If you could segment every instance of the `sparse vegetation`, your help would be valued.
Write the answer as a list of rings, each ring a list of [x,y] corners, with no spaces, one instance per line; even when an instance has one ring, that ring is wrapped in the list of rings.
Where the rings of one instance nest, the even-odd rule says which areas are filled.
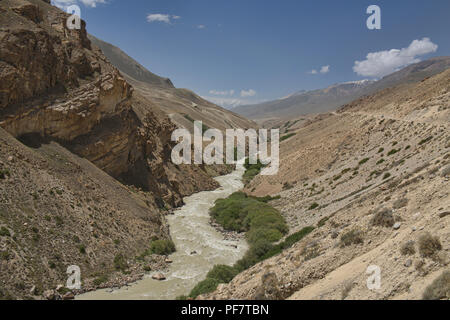
[[[363,159],[359,162],[359,164],[360,166],[366,163],[370,160],[369,158],[365,158]]]
[[[312,203],[308,209],[309,210],[313,210],[319,207],[319,204],[317,203],[313,203],[313,205]]]
[[[206,278],[206,279],[198,283],[191,291],[189,295],[189,297],[194,298],[202,294],[204,294],[212,292],[216,289],[219,283],[220,283],[219,280],[211,278]]]
[[[342,291],[341,294],[341,299],[344,300],[346,299],[353,288],[354,286],[354,282],[352,281],[346,281],[343,285]]]
[[[291,183],[287,182],[286,181],[283,185],[283,190],[289,190],[293,188],[293,185]]]
[[[285,135],[280,138],[280,142],[284,141],[296,135],[296,133],[291,133],[286,135]]]
[[[105,274],[102,275],[93,280],[94,285],[99,286],[104,283],[108,281],[108,276]]]
[[[11,236],[10,232],[6,227],[2,226],[0,229],[0,236],[9,236],[7,237]]]
[[[5,168],[6,169],[0,169],[0,179],[4,179],[8,176],[10,176],[10,172],[9,169]]]
[[[86,249],[85,245],[80,245],[79,248],[79,252],[82,254],[86,254]]]
[[[385,208],[376,211],[371,221],[371,224],[375,226],[387,227],[391,227],[394,225],[395,221],[392,211],[392,210]]]
[[[397,149],[393,149],[388,152],[387,156],[391,156],[399,152],[401,150]]]
[[[226,199],[220,199],[216,201],[215,205],[211,210],[211,216],[221,225],[227,230],[241,232],[247,232],[251,230],[264,229],[275,231],[279,231],[282,235],[287,232],[287,227],[280,213],[275,209],[266,203],[247,196],[244,192],[236,192]]]
[[[423,300],[440,300],[445,299],[450,300],[450,270],[446,270],[428,286],[423,294]]]
[[[317,226],[319,228],[324,226],[329,219],[331,217],[326,217],[322,218],[318,223]]]
[[[411,240],[402,245],[400,251],[402,255],[413,255],[416,253],[415,246],[415,242]]]
[[[123,271],[122,272],[128,269],[128,264],[125,257],[121,254],[119,254],[115,256],[114,261],[114,268],[119,271]]]
[[[419,250],[420,254],[424,257],[433,257],[438,251],[442,250],[442,246],[440,241],[438,237],[437,236],[433,236],[429,233],[426,233],[420,237],[418,241]]]
[[[213,269],[208,272],[207,277],[208,278],[216,279],[217,280],[221,283],[227,283],[231,281],[237,274],[237,270],[234,268],[230,266],[224,265],[217,265],[213,267]]]
[[[355,244],[362,244],[363,242],[363,232],[357,229],[352,229],[341,236],[340,242],[340,246],[342,247],[346,247]]]
[[[168,239],[158,239],[160,240],[155,240],[151,242],[149,252],[151,254],[164,255],[168,255],[176,251],[175,245],[172,240]]]
[[[244,183],[247,184],[256,176],[258,175],[265,166],[265,165],[262,164],[259,159],[258,159],[256,164],[251,164],[250,165],[249,160],[248,157],[245,161],[245,162],[244,166],[246,170],[243,176]]]
[[[270,196],[261,197],[249,196],[249,197],[257,200],[258,201],[262,202],[267,203],[271,201],[281,199],[281,197],[282,196],[278,195],[274,197]]]
[[[404,207],[407,206],[408,202],[409,202],[407,198],[399,198],[401,199],[397,199],[393,204],[393,208],[395,209],[399,209]]]
[[[309,244],[304,248],[304,249],[302,253],[303,256],[305,261],[311,260],[319,256],[320,254],[319,246],[318,243],[314,242]]]
[[[431,136],[429,137],[424,139],[419,142],[420,147],[421,146],[427,143],[433,139],[433,137]]]

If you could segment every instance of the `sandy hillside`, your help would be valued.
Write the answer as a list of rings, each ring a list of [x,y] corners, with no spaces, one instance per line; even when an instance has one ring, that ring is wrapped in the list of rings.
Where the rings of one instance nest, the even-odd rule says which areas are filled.
[[[315,230],[301,241],[280,255],[258,264],[234,278],[230,284],[222,285],[213,293],[202,298],[225,299],[250,299],[262,297],[280,299],[421,299],[425,288],[448,268],[450,245],[450,199],[449,195],[450,161],[450,69],[416,84],[408,84],[388,89],[356,101],[335,112],[318,116],[291,128],[297,134],[281,143],[281,167],[278,175],[269,177],[258,176],[247,187],[247,192],[257,195],[280,195],[281,199],[270,202],[283,213],[293,233],[307,226],[316,226]],[[381,269],[381,289],[368,290],[366,269],[372,264]]]

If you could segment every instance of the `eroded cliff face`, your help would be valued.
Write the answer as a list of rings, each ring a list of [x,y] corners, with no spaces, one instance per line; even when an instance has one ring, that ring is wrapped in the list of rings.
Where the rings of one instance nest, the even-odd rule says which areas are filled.
[[[146,191],[151,191],[155,197],[155,204],[159,207],[181,205],[183,196],[204,189],[210,189],[217,186],[202,167],[175,167],[170,163],[171,133],[175,128],[167,117],[153,114],[148,108],[145,118],[139,118],[133,109],[133,89],[124,79],[116,68],[111,65],[99,50],[93,47],[87,36],[85,23],[81,22],[81,30],[69,30],[66,26],[67,14],[41,0],[5,0],[0,3],[1,13],[0,22],[0,126],[15,137],[28,144],[39,144],[43,141],[53,140],[58,142],[76,154],[85,158],[112,176],[127,184],[132,184]],[[177,179],[190,176],[195,179]]]
[[[164,216],[169,208],[182,205],[183,196],[219,186],[210,176],[211,168],[200,166],[174,166],[170,160],[173,144],[170,138],[175,126],[164,113],[158,112],[154,104],[134,90],[120,73],[88,39],[84,22],[79,30],[66,29],[67,14],[41,0],[0,0],[0,271],[0,298],[55,298],[54,289],[67,283],[67,266],[78,265],[81,269],[84,290],[122,285],[140,278],[147,269],[160,270],[165,264],[163,256],[145,255],[153,239],[170,239],[169,231]]]

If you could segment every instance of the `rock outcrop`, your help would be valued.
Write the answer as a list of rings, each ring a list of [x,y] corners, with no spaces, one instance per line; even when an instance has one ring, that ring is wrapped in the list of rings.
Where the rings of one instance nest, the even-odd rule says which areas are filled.
[[[196,191],[213,188],[217,186],[203,168],[176,167],[170,164],[170,150],[173,145],[170,136],[175,127],[166,116],[157,115],[147,108],[144,117],[138,117],[133,106],[133,89],[114,66],[109,63],[100,50],[92,47],[86,31],[86,25],[82,21],[80,30],[69,30],[66,26],[67,14],[38,0],[10,0],[1,2],[0,7],[5,11],[0,18],[0,126],[25,143],[39,144],[43,141],[57,141],[73,152],[87,159],[112,176],[127,184],[132,184],[155,195],[155,204],[160,207],[181,205],[183,196]],[[190,176],[195,179],[178,180],[172,176]]]

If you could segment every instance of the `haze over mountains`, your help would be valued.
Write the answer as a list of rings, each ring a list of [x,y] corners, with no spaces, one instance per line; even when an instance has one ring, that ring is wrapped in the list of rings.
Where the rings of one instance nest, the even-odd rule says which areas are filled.
[[[233,111],[246,117],[261,122],[272,119],[286,119],[311,114],[315,114],[334,110],[343,105],[363,96],[371,94],[383,89],[401,84],[417,82],[441,72],[450,67],[450,57],[436,57],[409,66],[399,71],[385,77],[378,81],[366,80],[336,84],[324,89],[297,92],[285,98],[253,105],[245,105],[234,108]]]
[[[91,42],[102,50],[103,53],[114,66],[120,70],[130,84],[132,84],[137,96],[151,102],[155,112],[163,113],[168,116],[177,126],[186,128],[190,130],[193,129],[192,121],[197,120],[202,121],[207,127],[222,130],[229,128],[245,128],[256,127],[256,124],[233,112],[222,108],[202,98],[190,90],[175,88],[170,79],[158,76],[149,71],[119,48],[113,45],[89,35]]]

